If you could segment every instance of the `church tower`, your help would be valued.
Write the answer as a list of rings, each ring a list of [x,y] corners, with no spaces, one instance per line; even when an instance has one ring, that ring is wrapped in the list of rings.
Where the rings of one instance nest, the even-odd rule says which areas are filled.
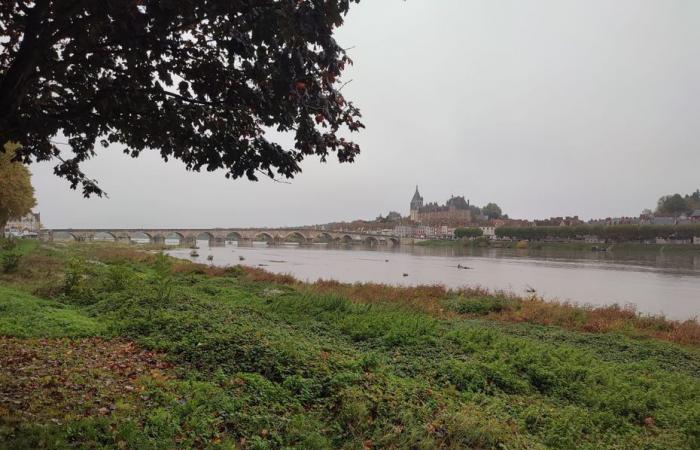
[[[410,203],[410,218],[414,221],[418,222],[418,214],[419,210],[423,205],[423,199],[419,192],[417,184],[416,189],[412,199]]]

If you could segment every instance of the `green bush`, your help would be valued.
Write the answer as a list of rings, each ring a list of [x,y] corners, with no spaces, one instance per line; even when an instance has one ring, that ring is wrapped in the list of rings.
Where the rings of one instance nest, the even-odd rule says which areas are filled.
[[[461,314],[468,314],[485,315],[494,312],[498,312],[509,309],[514,305],[506,299],[499,297],[484,297],[468,298],[458,297],[448,301],[448,307],[452,310]]]
[[[6,238],[0,238],[0,250],[7,251],[13,250],[17,245],[16,239]]]
[[[2,271],[5,273],[13,273],[17,271],[22,255],[13,251],[9,251],[1,255],[1,261]]]
[[[133,271],[126,265],[110,265],[105,275],[105,288],[109,291],[124,291],[131,287],[131,286],[134,281]]]
[[[172,269],[172,260],[161,252],[156,257],[154,265],[154,269],[155,275],[153,279],[156,293],[156,300],[160,303],[171,301],[172,291],[172,277],[171,273]]]
[[[65,298],[76,304],[80,304],[84,305],[93,303],[95,299],[95,290],[91,278],[94,274],[92,268],[81,258],[72,258],[68,263],[67,267],[64,274],[63,287],[63,291]]]

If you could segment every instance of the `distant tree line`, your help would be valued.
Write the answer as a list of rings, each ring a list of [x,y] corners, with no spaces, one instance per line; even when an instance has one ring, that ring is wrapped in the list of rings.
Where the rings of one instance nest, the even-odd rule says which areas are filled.
[[[484,215],[488,220],[501,219],[507,219],[508,215],[503,213],[501,208],[495,203],[490,202],[484,206],[480,207],[473,205],[469,205],[469,208],[474,218]]]
[[[561,226],[517,227],[500,227],[495,229],[496,237],[529,240],[540,240],[549,238],[560,239],[582,239],[587,236],[591,236],[608,241],[618,242],[629,241],[643,241],[661,238],[691,239],[700,235],[700,224],[690,224],[686,225],[595,225]]]
[[[668,195],[660,198],[657,204],[656,212],[659,214],[665,214],[672,215],[676,217],[685,214],[691,213],[696,210],[700,210],[700,188],[691,194],[683,196],[679,194]]]

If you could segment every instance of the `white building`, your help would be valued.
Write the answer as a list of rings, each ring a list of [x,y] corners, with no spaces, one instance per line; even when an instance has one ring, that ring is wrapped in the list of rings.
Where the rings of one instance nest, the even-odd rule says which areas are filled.
[[[496,239],[495,226],[480,226],[479,228],[481,229],[482,233],[483,236],[488,238],[489,239]]]
[[[4,230],[5,236],[28,237],[33,237],[38,235],[42,227],[39,213],[31,212],[19,219],[7,221]]]

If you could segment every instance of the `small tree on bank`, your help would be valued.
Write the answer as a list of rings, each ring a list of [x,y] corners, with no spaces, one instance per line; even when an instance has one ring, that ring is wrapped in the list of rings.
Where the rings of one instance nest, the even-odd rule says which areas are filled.
[[[294,177],[305,157],[316,154],[323,162],[332,151],[341,162],[352,162],[360,150],[356,144],[339,135],[343,130],[356,131],[363,127],[358,109],[341,94],[340,75],[351,61],[332,35],[341,24],[351,4],[359,0],[297,1],[272,1],[208,0],[186,1],[3,0],[0,4],[0,144],[14,141],[21,145],[14,158],[26,162],[59,159],[54,173],[68,179],[73,189],[80,185],[85,196],[102,193],[101,189],[81,171],[81,163],[95,155],[95,145],[121,144],[128,155],[136,157],[145,149],[157,150],[165,160],[173,158],[183,161],[189,171],[224,169],[227,177],[257,179],[257,175]],[[290,135],[295,144],[289,148],[270,140],[271,129]],[[66,146],[59,148],[55,136],[63,134]],[[60,149],[73,151],[69,158]]]
[[[16,149],[15,145],[6,144],[4,147],[4,153],[0,153],[0,236],[4,235],[5,226],[8,220],[19,218],[30,212],[36,203],[28,169],[21,163],[12,161]]]

